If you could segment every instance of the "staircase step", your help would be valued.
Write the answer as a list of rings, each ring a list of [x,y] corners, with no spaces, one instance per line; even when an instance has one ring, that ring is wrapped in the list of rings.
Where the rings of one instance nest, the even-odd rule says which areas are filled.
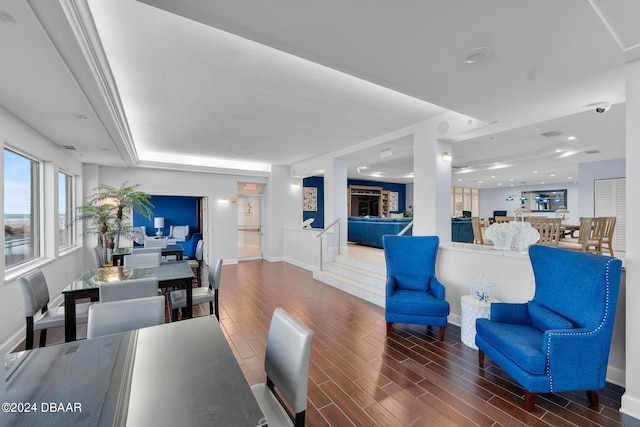
[[[318,270],[313,273],[313,278],[331,286],[370,302],[383,307],[385,300],[385,290],[383,285],[382,287],[361,282],[327,270]]]
[[[386,265],[373,263],[355,258],[351,258],[347,256],[341,255],[334,255],[332,262],[346,265],[377,274],[386,277]]]
[[[324,270],[364,284],[378,288],[384,288],[386,281],[386,276],[370,269],[362,268],[341,262],[324,262]]]

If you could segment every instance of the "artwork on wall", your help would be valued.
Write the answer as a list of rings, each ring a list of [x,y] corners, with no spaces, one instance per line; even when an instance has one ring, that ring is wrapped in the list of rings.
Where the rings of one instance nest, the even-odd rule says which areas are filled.
[[[398,205],[399,196],[398,192],[390,192],[389,195],[389,211],[394,212],[395,212],[399,210]]]
[[[304,187],[303,196],[303,211],[317,211],[317,187]]]

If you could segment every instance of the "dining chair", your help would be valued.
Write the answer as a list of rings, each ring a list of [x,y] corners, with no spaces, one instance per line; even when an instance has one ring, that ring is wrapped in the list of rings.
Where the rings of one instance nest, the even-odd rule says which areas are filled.
[[[61,327],[65,325],[65,312],[63,307],[48,308],[50,297],[46,280],[41,270],[35,269],[18,278],[18,282],[22,292],[23,298],[26,321],[26,335],[25,348],[28,350],[33,348],[34,334],[34,330],[40,330],[40,335],[39,346],[43,348],[46,344],[47,329],[55,327]],[[76,324],[87,322],[90,303],[76,304]],[[42,316],[36,317],[37,312],[40,312]]]
[[[489,239],[485,239],[483,235],[481,219],[478,217],[471,217],[472,228],[474,237],[473,244],[481,244],[481,245],[485,244],[489,245],[493,243]]]
[[[193,258],[187,260],[188,264],[191,269],[196,271],[196,281],[200,287],[201,275],[201,271],[203,260],[203,250],[204,242],[203,240],[199,240],[196,246],[195,254]]]
[[[615,229],[617,219],[614,215],[614,217],[606,217],[606,223],[604,229],[602,241],[602,250],[607,249],[611,256],[615,256],[613,250],[613,241]]]
[[[496,216],[495,218],[494,216],[494,222],[499,223],[507,223],[515,220],[515,217],[500,216]]]
[[[167,246],[167,239],[162,238],[160,239],[148,238],[150,239],[145,239],[144,243],[144,247],[147,248],[153,247],[156,248],[166,248]]]
[[[209,302],[210,313],[215,315],[219,321],[219,299],[218,295],[223,261],[222,258],[214,257],[210,264],[208,274],[208,287],[199,287],[192,290],[192,304],[197,305]],[[170,292],[170,307],[172,311],[172,321],[178,320],[178,309],[186,308],[186,290],[181,289]]]
[[[162,249],[163,248],[154,247],[135,247],[131,249],[131,254],[153,253],[160,253],[161,255]]]
[[[606,220],[605,218],[600,218],[582,217],[580,220],[580,226],[577,238],[567,238],[560,240],[557,247],[575,251],[595,253],[602,255],[602,243]]]
[[[92,251],[93,253],[94,262],[95,266],[96,269],[100,268],[105,264],[104,253],[103,249],[98,246],[95,246]]]
[[[154,296],[152,297],[140,298],[94,304],[89,307],[88,317],[87,334],[88,339],[95,338],[101,336],[124,332],[151,326],[160,325],[164,323],[165,313],[165,298],[162,296]]]
[[[158,277],[150,277],[148,278],[133,279],[115,282],[100,282],[99,287],[100,303],[147,297],[158,296]]]
[[[540,245],[557,247],[561,237],[561,228],[562,230],[561,218],[534,217],[530,217],[526,220],[539,232],[540,237],[537,243]]]
[[[309,373],[314,332],[307,327],[279,306],[273,313],[267,339],[265,358],[266,383],[253,385],[251,389],[270,426],[290,426],[303,427],[305,423],[305,415],[307,404]],[[281,402],[282,398],[294,412],[292,414],[287,406]]]
[[[161,257],[161,252],[155,252],[153,253],[146,253],[126,255],[124,257],[124,261],[123,266],[126,268],[135,268],[156,267],[160,265]]]

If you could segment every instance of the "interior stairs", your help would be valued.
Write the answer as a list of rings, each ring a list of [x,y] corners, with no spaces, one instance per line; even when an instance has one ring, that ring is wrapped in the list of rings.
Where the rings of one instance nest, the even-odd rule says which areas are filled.
[[[336,254],[329,259],[324,261],[324,265],[322,270],[317,270],[313,272],[313,278],[336,288],[382,307],[384,307],[385,299],[386,267],[382,264],[378,264],[342,255]]]

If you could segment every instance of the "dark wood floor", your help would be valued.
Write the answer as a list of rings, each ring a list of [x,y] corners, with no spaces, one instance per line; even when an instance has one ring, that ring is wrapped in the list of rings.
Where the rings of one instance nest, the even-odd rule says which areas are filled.
[[[459,327],[449,325],[444,343],[437,340],[437,330],[419,326],[402,325],[395,329],[392,337],[386,338],[383,309],[314,280],[310,272],[283,262],[272,263],[258,260],[223,266],[220,303],[222,327],[250,385],[264,381],[264,354],[268,329],[273,310],[280,305],[315,331],[309,387],[307,417],[308,426],[509,426],[640,426],[640,421],[618,412],[622,388],[610,385],[600,392],[600,408],[589,408],[584,392],[539,395],[535,412],[529,413],[522,408],[522,389],[487,358],[484,370],[477,367],[477,352],[461,344]],[[50,333],[48,343],[61,342],[63,338],[61,333]]]

